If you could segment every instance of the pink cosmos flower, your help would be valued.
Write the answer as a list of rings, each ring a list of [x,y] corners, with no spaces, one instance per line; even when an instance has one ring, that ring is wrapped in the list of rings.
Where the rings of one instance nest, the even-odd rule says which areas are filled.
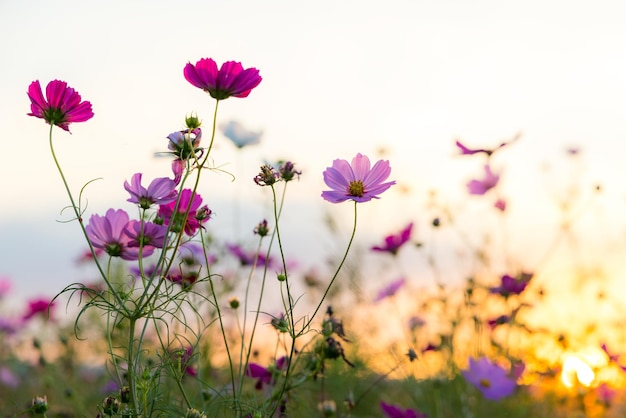
[[[250,363],[246,370],[246,376],[258,379],[255,385],[255,389],[260,390],[263,388],[263,385],[273,385],[278,371],[282,370],[287,364],[287,358],[284,356],[276,360],[275,364],[270,365],[266,368],[256,363]]]
[[[180,195],[177,211],[175,213],[176,202],[172,202],[164,205],[159,205],[158,215],[163,221],[165,225],[170,225],[170,230],[177,233],[183,231],[189,236],[193,236],[202,225],[209,220],[211,212],[206,206],[201,207],[202,201],[201,196],[196,193],[194,194],[191,189],[184,189]],[[189,212],[185,222],[185,214],[188,209]]]
[[[475,179],[471,180],[467,183],[467,187],[470,194],[475,195],[484,195],[488,191],[496,186],[500,178],[500,176],[493,173],[489,165],[484,166],[485,173],[485,177],[482,179]]]
[[[404,409],[399,406],[388,404],[381,400],[380,405],[383,412],[387,418],[427,418],[426,414],[410,408]]]
[[[57,80],[50,81],[46,88],[46,93],[47,101],[44,97],[39,81],[35,80],[29,86],[27,94],[31,101],[31,111],[28,115],[44,119],[48,124],[57,126],[69,132],[69,124],[75,122],[83,122],[91,119],[94,115],[90,101],[85,101],[81,102],[81,95],[63,81]]]
[[[400,288],[404,286],[405,282],[405,278],[400,278],[393,281],[384,287],[380,290],[374,300],[376,303],[386,298],[394,296]]]
[[[126,180],[124,183],[124,189],[132,196],[126,201],[137,204],[144,209],[148,209],[154,204],[166,204],[175,200],[177,196],[176,185],[175,181],[168,178],[155,178],[150,184],[147,189],[141,185],[142,173],[137,173],[132,176],[130,185]]]
[[[202,58],[194,65],[188,63],[184,68],[184,75],[187,81],[193,85],[209,93],[209,95],[217,100],[222,100],[232,96],[242,98],[247,97],[253,88],[259,85],[262,80],[257,69],[255,68],[244,69],[241,63],[232,61],[224,62],[219,70],[214,60],[210,58]]]
[[[28,304],[26,311],[22,318],[25,321],[29,320],[38,315],[42,316],[43,318],[47,319],[52,316],[53,310],[55,303],[48,298],[36,298],[28,300],[27,304]]]
[[[13,286],[13,284],[10,278],[8,277],[0,277],[0,298],[2,298],[6,296],[10,293]]]
[[[506,201],[503,199],[497,199],[495,203],[494,201],[494,207],[500,211],[503,212],[506,210]]]
[[[388,252],[395,256],[398,252],[398,251],[404,244],[408,242],[411,236],[411,235],[413,225],[412,221],[410,224],[397,234],[385,237],[385,241],[383,245],[379,246],[375,246],[371,247],[371,250],[381,252]]]
[[[261,131],[252,131],[247,129],[239,122],[234,120],[220,126],[224,136],[232,141],[236,147],[240,149],[249,145],[254,145],[259,143],[263,132]]]
[[[390,175],[391,169],[388,161],[384,160],[378,160],[372,168],[370,164],[369,158],[359,153],[353,158],[351,164],[346,160],[338,159],[334,160],[332,167],[328,167],[323,174],[325,182],[332,190],[322,192],[322,197],[326,200],[333,203],[339,203],[348,200],[353,200],[356,202],[367,202],[374,198],[379,198],[377,195],[382,193],[397,182],[394,181],[384,182]]]
[[[91,216],[89,222],[85,228],[88,236],[93,246],[101,249],[111,256],[116,257],[120,257],[125,260],[137,260],[139,256],[139,247],[131,248],[130,245],[132,238],[127,235],[125,230],[129,222],[129,216],[123,209],[115,210],[111,208],[106,213],[104,217],[96,214]],[[154,247],[147,246],[143,250],[143,256],[146,257],[152,254]]]
[[[478,359],[469,358],[469,368],[461,373],[467,381],[480,390],[484,397],[487,399],[496,401],[512,394],[516,388],[516,384],[515,380],[509,377],[506,370],[491,361],[485,357]]]
[[[506,298],[512,295],[516,295],[522,293],[525,289],[534,275],[531,273],[522,273],[517,277],[513,277],[507,274],[501,276],[501,282],[499,286],[490,288],[490,293],[495,294],[499,294]]]

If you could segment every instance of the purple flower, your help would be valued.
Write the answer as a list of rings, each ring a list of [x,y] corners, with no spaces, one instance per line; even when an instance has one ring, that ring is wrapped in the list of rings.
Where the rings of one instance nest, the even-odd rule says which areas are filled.
[[[31,111],[28,115],[44,119],[48,124],[57,126],[69,132],[69,124],[75,122],[83,122],[91,119],[94,115],[92,108],[91,103],[87,101],[81,102],[81,95],[63,81],[57,80],[50,81],[46,88],[46,93],[47,101],[44,97],[39,81],[35,80],[29,86],[27,94],[31,101]]]
[[[254,145],[259,143],[262,135],[262,131],[255,132],[247,129],[240,123],[236,121],[231,121],[226,124],[221,125],[220,128],[225,136],[233,142],[236,147],[240,149],[249,145]]]
[[[141,185],[142,173],[137,173],[132,176],[130,185],[126,180],[124,183],[124,189],[132,196],[126,201],[137,204],[144,209],[148,209],[154,204],[166,204],[175,200],[177,196],[176,186],[176,182],[168,178],[155,178],[150,184],[147,189]]]
[[[125,260],[137,260],[139,256],[139,248],[131,248],[130,245],[131,238],[124,232],[129,222],[129,216],[124,210],[120,210],[109,209],[104,216],[95,214],[91,216],[88,224],[85,228],[88,236],[93,246],[101,249],[111,256],[120,257]],[[143,256],[146,257],[152,254],[154,248],[150,247],[143,248]]]
[[[495,294],[499,294],[506,298],[512,295],[516,295],[522,293],[525,289],[529,283],[533,276],[533,274],[529,273],[522,273],[517,277],[513,277],[507,274],[501,276],[501,282],[499,286],[490,288],[490,293]]]
[[[374,198],[379,198],[377,195],[383,192],[396,183],[395,181],[388,182],[384,182],[390,175],[391,169],[388,161],[384,160],[378,160],[372,168],[368,157],[359,153],[353,158],[351,164],[346,160],[338,159],[334,160],[332,167],[328,167],[323,174],[325,182],[332,190],[322,192],[322,197],[326,200],[333,203],[339,203],[348,200],[353,200],[356,202],[367,202]]]
[[[38,315],[42,316],[44,318],[48,319],[52,314],[55,303],[48,298],[36,298],[28,300],[28,305],[25,313],[22,318],[25,321],[29,320]]]
[[[381,400],[380,405],[383,412],[387,418],[427,418],[426,414],[410,408],[404,409],[399,406],[388,404]]]
[[[395,295],[400,288],[405,284],[405,278],[400,278],[393,281],[389,284],[381,289],[377,294],[376,298],[373,301],[378,302],[384,299]]]
[[[266,265],[270,266],[273,261],[271,258],[268,261],[265,256],[262,254],[254,252],[252,253],[245,251],[240,245],[234,244],[226,244],[228,251],[239,260],[241,266],[245,266],[254,264],[255,258],[257,266],[262,265]]]
[[[275,364],[270,365],[266,368],[256,363],[249,363],[245,375],[257,379],[255,386],[256,390],[261,390],[263,387],[263,385],[273,385],[277,374],[281,370],[286,366],[287,362],[287,358],[284,356],[276,360]]]
[[[124,232],[130,239],[128,246],[133,248],[143,246],[144,255],[149,247],[151,252],[155,251],[153,247],[162,248],[165,246],[167,227],[163,225],[159,225],[151,222],[143,222],[136,220],[132,220],[127,223]]]
[[[201,208],[202,200],[201,196],[189,189],[185,189],[181,192],[177,210],[175,213],[176,202],[171,202],[167,204],[159,206],[158,215],[163,221],[165,225],[170,225],[170,230],[177,233],[184,231],[188,236],[193,236],[202,225],[210,219],[210,211],[207,206]],[[185,220],[185,212],[189,211]]]
[[[500,176],[493,173],[489,165],[484,166],[485,173],[485,177],[482,179],[475,179],[471,180],[467,183],[467,187],[470,194],[475,195],[484,195],[488,191],[496,186],[499,180]]]
[[[404,244],[408,242],[411,236],[412,228],[414,223],[410,223],[408,226],[397,234],[385,237],[384,242],[381,246],[375,246],[371,247],[371,250],[381,252],[388,252],[395,256],[398,252],[398,251]]]
[[[13,388],[17,388],[20,384],[20,380],[17,374],[13,372],[10,368],[6,366],[2,366],[0,369],[0,382],[5,386]]]
[[[516,387],[516,382],[508,376],[506,370],[484,357],[478,360],[469,358],[469,368],[461,373],[467,381],[480,390],[484,397],[487,399],[496,401],[512,394]]]
[[[462,155],[472,155],[480,153],[483,153],[487,155],[487,157],[491,156],[494,153],[501,148],[517,140],[522,135],[518,134],[514,136],[510,141],[503,142],[494,148],[488,149],[473,149],[469,148],[461,143],[460,141],[456,140],[456,145],[460,150]]]
[[[244,69],[241,63],[232,61],[224,62],[219,70],[214,60],[210,58],[202,58],[194,65],[188,63],[184,68],[184,73],[185,79],[193,85],[209,93],[209,95],[217,100],[222,100],[232,96],[242,98],[247,97],[253,88],[259,85],[262,80],[257,69],[255,68]]]

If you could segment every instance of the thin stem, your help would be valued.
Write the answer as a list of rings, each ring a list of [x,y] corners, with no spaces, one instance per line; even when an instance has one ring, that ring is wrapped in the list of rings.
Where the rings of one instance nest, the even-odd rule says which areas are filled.
[[[315,310],[303,327],[303,332],[311,324],[314,318],[320,309],[331,287],[336,279],[346,260],[353,242],[356,233],[357,225],[357,203],[355,200],[354,205],[354,221],[353,228],[350,239],[343,257],[333,276],[324,293],[320,301]]]
[[[49,146],[56,168],[60,175],[71,203],[72,208],[85,238],[87,242],[94,261],[101,276],[107,285],[108,289],[113,295],[121,310],[122,308],[125,314],[129,313],[115,288],[113,287],[99,262],[94,248],[88,235],[84,225],[80,208],[76,204],[60,164],[59,163],[54,148],[52,138],[52,132],[54,125],[51,123],[49,133]]]

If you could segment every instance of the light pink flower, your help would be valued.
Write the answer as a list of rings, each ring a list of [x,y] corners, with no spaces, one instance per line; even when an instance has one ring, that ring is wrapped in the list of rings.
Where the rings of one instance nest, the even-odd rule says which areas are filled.
[[[242,98],[247,97],[253,88],[259,85],[262,80],[258,70],[255,68],[244,69],[241,63],[232,61],[224,62],[219,70],[215,61],[210,58],[202,58],[194,65],[189,63],[185,66],[184,71],[185,79],[193,85],[209,93],[214,98],[218,100],[222,100],[232,96]]]
[[[8,295],[13,287],[13,283],[9,277],[0,277],[0,298],[2,298]]]
[[[240,122],[232,120],[227,123],[220,126],[220,129],[226,138],[230,139],[236,147],[240,149],[246,146],[260,143],[261,138],[263,131],[252,131],[244,127]]]
[[[353,158],[351,164],[347,160],[339,159],[334,160],[332,167],[328,167],[323,174],[325,182],[332,190],[322,192],[322,197],[326,200],[333,203],[339,203],[348,200],[353,200],[356,202],[367,202],[374,198],[379,198],[379,195],[397,182],[394,181],[384,182],[390,176],[391,169],[388,161],[384,160],[377,161],[373,167],[371,167],[369,158],[359,153]]]
[[[39,81],[35,80],[30,84],[27,94],[31,101],[31,111],[28,115],[44,119],[48,124],[55,125],[69,132],[69,124],[75,122],[83,122],[89,120],[94,116],[90,102],[86,101],[81,102],[81,95],[63,81],[57,80],[50,81],[46,88],[46,93],[47,101],[44,97]]]

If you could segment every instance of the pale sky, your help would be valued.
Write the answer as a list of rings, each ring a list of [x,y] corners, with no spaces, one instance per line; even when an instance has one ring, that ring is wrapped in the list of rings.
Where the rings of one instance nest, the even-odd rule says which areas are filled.
[[[358,151],[375,157],[377,148],[386,147],[394,179],[412,189],[407,202],[397,191],[363,209],[363,239],[398,230],[411,220],[428,224],[419,207],[429,189],[439,189],[453,201],[464,200],[466,181],[482,173],[480,159],[458,159],[453,141],[460,136],[469,146],[493,146],[521,131],[522,138],[494,160],[495,167],[503,169],[508,192],[523,197],[511,214],[529,231],[540,230],[546,218],[538,202],[553,206],[541,168],[561,155],[567,146],[581,147],[585,161],[585,182],[603,182],[618,214],[624,207],[626,169],[623,164],[626,104],[626,61],[623,48],[626,43],[626,4],[621,1],[416,1],[226,1],[95,1],[61,0],[57,1],[3,1],[0,5],[0,120],[4,128],[1,171],[4,199],[0,221],[0,274],[13,278],[19,295],[51,295],[76,279],[73,261],[82,244],[78,226],[56,223],[67,201],[47,145],[48,128],[43,121],[25,115],[30,111],[26,91],[30,82],[38,78],[43,85],[56,78],[64,80],[94,106],[94,119],[71,126],[72,135],[55,128],[54,139],[59,157],[75,192],[90,179],[103,177],[88,189],[89,214],[113,207],[132,210],[121,184],[139,170],[147,177],[170,176],[168,159],[154,159],[153,153],[165,150],[167,134],[182,128],[184,116],[195,111],[209,125],[214,102],[187,82],[181,73],[185,63],[209,56],[219,63],[232,59],[259,69],[264,81],[245,99],[228,99],[220,104],[219,121],[237,119],[252,129],[265,131],[261,145],[238,152],[219,134],[214,156],[217,164],[224,164],[244,182],[233,186],[226,177],[214,177],[202,193],[210,207],[222,208],[223,219],[228,219],[229,200],[238,193],[246,194],[262,160],[292,159],[304,172],[301,183],[289,193],[309,210],[311,218],[291,220],[308,232],[329,208],[337,215],[349,213],[350,208],[321,201],[322,172],[336,158],[351,159]],[[255,190],[249,205],[266,205],[267,196]]]

